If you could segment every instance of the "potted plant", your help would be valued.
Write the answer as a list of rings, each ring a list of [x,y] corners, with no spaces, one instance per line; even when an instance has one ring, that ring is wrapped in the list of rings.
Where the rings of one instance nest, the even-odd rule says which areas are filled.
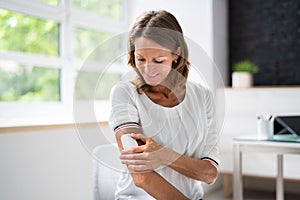
[[[251,87],[253,84],[253,74],[257,73],[259,71],[259,67],[250,61],[248,60],[244,60],[239,62],[238,62],[233,65],[232,82],[232,87],[235,88],[244,88]]]

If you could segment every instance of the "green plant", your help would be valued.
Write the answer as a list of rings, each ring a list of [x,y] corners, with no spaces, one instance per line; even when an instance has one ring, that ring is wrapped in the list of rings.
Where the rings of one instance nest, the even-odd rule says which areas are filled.
[[[259,67],[250,61],[248,60],[244,60],[239,62],[238,62],[233,65],[233,71],[236,72],[248,72],[252,74],[254,74],[258,72],[259,71]]]

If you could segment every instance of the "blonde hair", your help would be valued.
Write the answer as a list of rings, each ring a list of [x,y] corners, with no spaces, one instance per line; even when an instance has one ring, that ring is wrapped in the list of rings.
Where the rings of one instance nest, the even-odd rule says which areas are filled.
[[[168,76],[171,83],[172,88],[170,89],[175,90],[185,84],[189,72],[189,68],[190,64],[188,60],[188,50],[187,45],[184,39],[182,30],[176,18],[170,13],[166,11],[149,11],[138,17],[131,29],[128,40],[128,64],[136,71],[137,75],[133,82],[136,86],[139,93],[151,90],[151,86],[147,84],[139,72],[136,66],[135,61],[135,46],[134,44],[136,39],[140,37],[144,37],[152,40],[160,45],[165,48],[170,50],[173,54],[177,54],[180,47],[180,53],[177,62],[172,63],[172,69]]]

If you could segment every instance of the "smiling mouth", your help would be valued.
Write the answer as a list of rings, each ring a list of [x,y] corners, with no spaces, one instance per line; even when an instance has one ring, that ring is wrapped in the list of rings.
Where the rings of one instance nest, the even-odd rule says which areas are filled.
[[[155,73],[153,74],[146,74],[147,76],[151,78],[155,77],[159,75],[159,73]]]

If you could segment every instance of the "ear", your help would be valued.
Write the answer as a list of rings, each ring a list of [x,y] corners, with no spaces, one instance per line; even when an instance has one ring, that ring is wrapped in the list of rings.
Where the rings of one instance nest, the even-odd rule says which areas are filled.
[[[181,47],[178,47],[177,50],[173,55],[173,60],[177,60],[178,58],[181,54]]]

